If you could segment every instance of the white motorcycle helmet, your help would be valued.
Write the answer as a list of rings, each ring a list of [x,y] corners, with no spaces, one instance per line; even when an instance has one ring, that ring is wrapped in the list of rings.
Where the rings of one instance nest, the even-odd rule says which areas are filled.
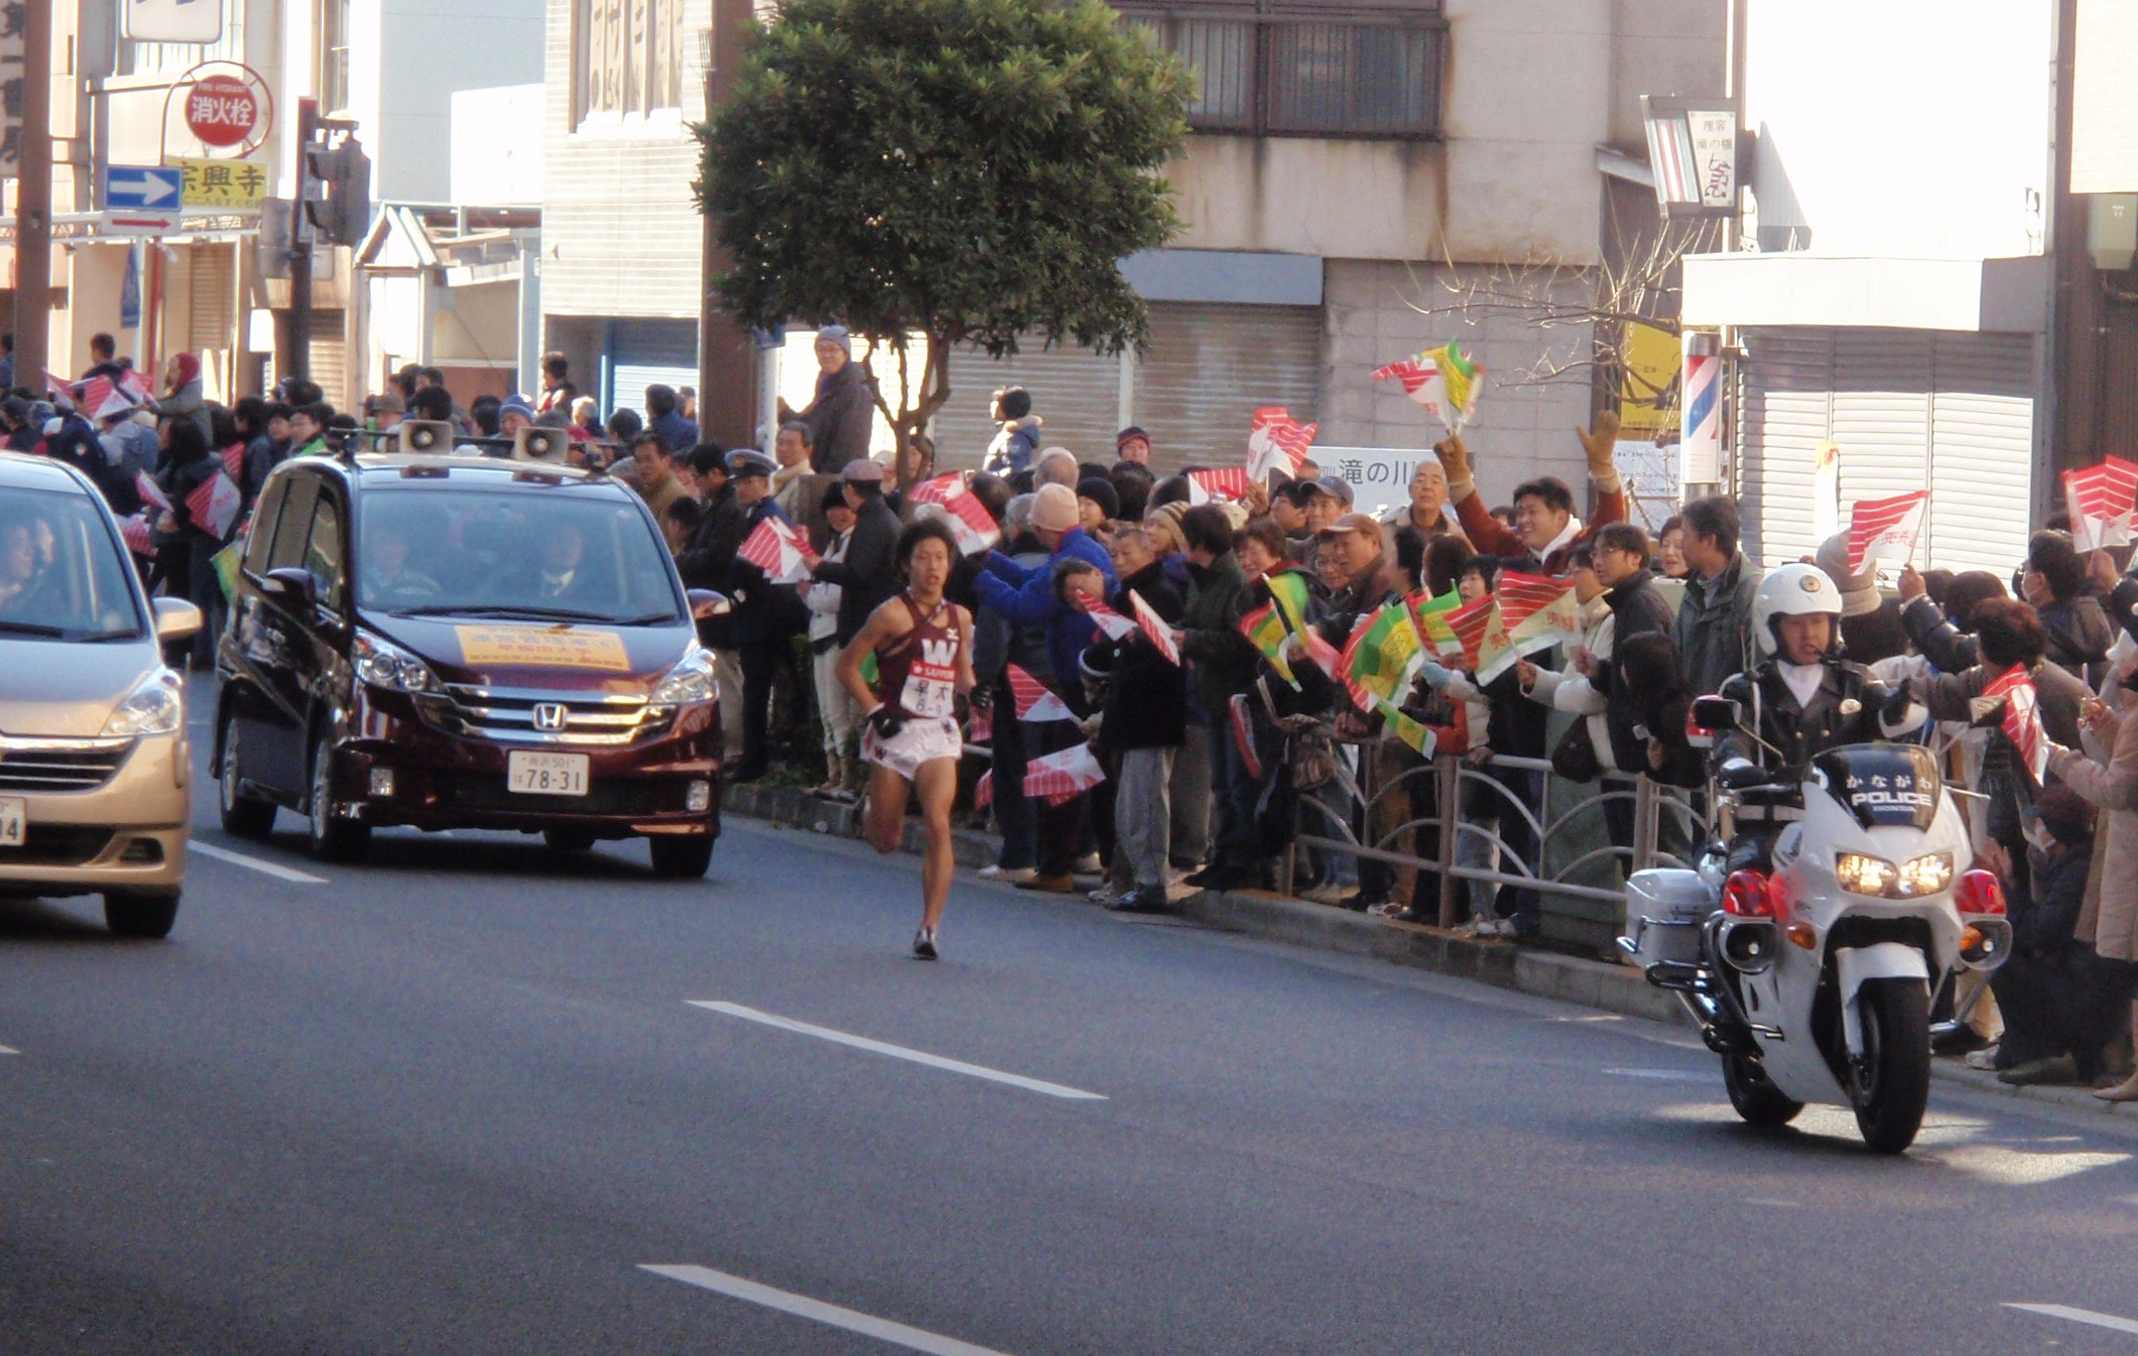
[[[1839,653],[1843,608],[1840,590],[1825,572],[1810,564],[1789,564],[1766,573],[1756,593],[1752,610],[1752,625],[1760,657],[1771,658],[1780,651],[1777,619],[1786,616],[1829,615],[1835,620],[1828,655]]]

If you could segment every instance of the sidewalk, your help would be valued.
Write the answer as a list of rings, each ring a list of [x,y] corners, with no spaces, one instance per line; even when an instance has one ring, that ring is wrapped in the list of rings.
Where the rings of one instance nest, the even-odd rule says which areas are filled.
[[[1634,968],[1519,946],[1506,941],[1466,939],[1436,928],[1404,924],[1344,909],[1256,891],[1201,891],[1172,901],[1169,912],[1208,927],[1308,948],[1364,956],[1608,1011],[1675,1025],[1691,1025],[1678,998],[1652,986]],[[723,788],[724,812],[787,828],[851,838],[860,836],[857,807],[818,800],[797,789],[750,784]],[[2138,1104],[2104,1103],[2080,1087],[2016,1087],[1999,1082],[1992,1073],[1967,1068],[1958,1058],[1935,1058],[1934,1076],[1979,1090],[2118,1118],[2126,1125],[2138,1129]],[[992,834],[960,829],[953,834],[958,866],[974,870],[994,863],[1000,841]],[[918,854],[922,829],[917,821],[908,819],[903,851]],[[1082,894],[1060,897],[1066,902],[1085,903]]]

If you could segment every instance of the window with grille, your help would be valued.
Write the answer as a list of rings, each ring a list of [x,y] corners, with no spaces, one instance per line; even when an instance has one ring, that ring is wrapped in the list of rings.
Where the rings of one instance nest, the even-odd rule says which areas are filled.
[[[349,109],[350,88],[350,0],[322,0],[320,18],[319,88],[322,109],[329,114]]]
[[[1388,0],[1338,4],[1337,0],[1175,0],[1171,3],[1128,3],[1117,5],[1127,23],[1182,60],[1197,80],[1188,113],[1197,130],[1299,136],[1429,138],[1439,134],[1441,72],[1447,25],[1436,0]]]
[[[245,57],[245,0],[204,0],[222,9],[222,37],[214,43],[181,43],[138,41],[122,38],[117,44],[114,75],[128,75],[184,71],[201,62],[213,59],[243,61]]]
[[[682,0],[574,0],[574,125],[602,116],[617,119],[682,108]]]

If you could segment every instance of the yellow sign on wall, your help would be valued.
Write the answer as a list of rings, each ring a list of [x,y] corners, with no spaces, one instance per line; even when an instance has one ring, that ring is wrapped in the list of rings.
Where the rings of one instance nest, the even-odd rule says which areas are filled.
[[[1680,342],[1677,336],[1654,326],[1634,322],[1627,324],[1621,397],[1621,436],[1629,441],[1663,441],[1665,433],[1676,435],[1679,423],[1679,385]]]
[[[182,201],[184,209],[228,212],[258,211],[267,194],[270,178],[263,166],[243,160],[173,157],[168,164],[184,173]]]

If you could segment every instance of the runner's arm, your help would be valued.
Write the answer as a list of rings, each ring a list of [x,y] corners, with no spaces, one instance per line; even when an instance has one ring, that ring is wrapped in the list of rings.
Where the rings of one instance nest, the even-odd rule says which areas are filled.
[[[882,704],[876,693],[871,690],[861,674],[861,663],[866,656],[874,651],[882,640],[890,637],[894,624],[887,604],[873,612],[861,630],[842,650],[836,669],[838,680],[864,713],[869,713]]]

